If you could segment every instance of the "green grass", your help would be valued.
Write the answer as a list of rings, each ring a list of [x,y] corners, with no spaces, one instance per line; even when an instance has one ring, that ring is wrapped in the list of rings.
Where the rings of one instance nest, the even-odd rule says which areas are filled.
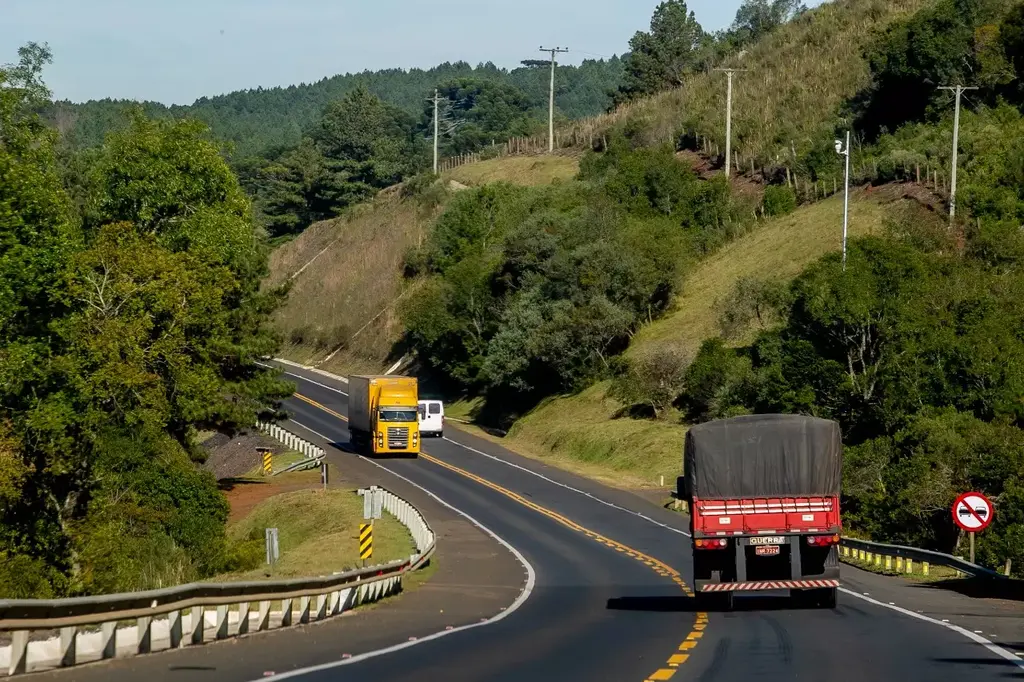
[[[515,451],[555,466],[613,485],[630,488],[649,488],[659,486],[663,475],[667,486],[672,486],[681,469],[682,446],[686,428],[675,419],[653,422],[615,417],[621,406],[607,395],[610,383],[602,382],[577,395],[552,399],[518,421],[500,442]]]
[[[283,453],[274,455],[272,460],[273,470],[279,472],[294,464],[296,464],[307,459],[305,455],[296,451],[290,451]],[[245,474],[243,478],[263,480],[263,468],[261,463]]]
[[[645,488],[659,485],[663,475],[669,488],[681,471],[682,450],[686,429],[678,413],[670,413],[660,420],[638,420],[618,416],[623,406],[608,394],[611,382],[602,382],[577,395],[549,400],[518,421],[501,443],[520,453],[545,462],[623,488]],[[667,316],[644,328],[634,339],[626,357],[672,347],[692,356],[705,338],[718,335],[718,303],[730,293],[741,276],[770,277],[788,281],[812,261],[841,247],[842,201],[838,196],[802,207],[791,214],[767,222],[700,263],[687,274],[679,285],[682,293]],[[900,194],[877,189],[872,197],[857,192],[850,204],[850,235],[855,236],[881,232],[885,215]],[[471,413],[472,405],[464,403],[455,408],[459,415]]]
[[[446,173],[445,177],[468,186],[478,186],[501,181],[528,186],[546,185],[556,181],[565,181],[573,179],[579,171],[579,159],[569,156],[551,155],[549,156],[523,156],[498,158],[464,165]]]
[[[679,286],[680,294],[665,317],[644,328],[636,335],[628,351],[629,355],[641,354],[668,347],[681,351],[687,357],[695,354],[703,340],[719,334],[718,323],[722,301],[730,294],[741,276],[787,281],[799,274],[805,266],[824,255],[841,249],[843,200],[840,195],[796,209],[794,213],[766,222],[751,233],[727,245],[688,272]],[[849,237],[880,233],[887,210],[887,203],[856,193],[850,198]]]
[[[358,567],[358,526],[362,523],[363,501],[354,491],[329,488],[329,491],[307,490],[281,494],[265,500],[247,516],[229,527],[228,536],[231,541],[238,542],[249,537],[263,537],[265,528],[278,528],[281,559],[272,567],[264,566],[252,570],[221,576],[217,580],[238,580],[267,578],[284,578],[325,575]],[[384,517],[374,522],[374,551],[372,563],[381,564],[411,555],[415,549],[410,533],[395,518],[385,513]]]

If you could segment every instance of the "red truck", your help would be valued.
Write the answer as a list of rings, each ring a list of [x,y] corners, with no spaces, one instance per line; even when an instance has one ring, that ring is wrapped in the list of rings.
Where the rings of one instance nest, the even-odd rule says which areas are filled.
[[[676,498],[686,500],[690,510],[695,589],[699,603],[729,609],[734,593],[789,589],[792,597],[820,608],[835,608],[839,583],[840,499],[842,448],[840,427],[835,421],[796,415],[753,415],[709,422],[689,429],[684,447],[684,475],[678,479]]]

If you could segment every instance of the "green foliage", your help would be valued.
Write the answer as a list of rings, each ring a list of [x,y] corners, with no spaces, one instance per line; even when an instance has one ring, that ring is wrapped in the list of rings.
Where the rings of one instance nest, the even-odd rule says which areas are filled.
[[[938,0],[907,19],[890,26],[866,52],[874,82],[859,105],[857,128],[873,138],[881,132],[894,130],[905,123],[920,121],[940,108],[945,108],[946,96],[936,87],[955,85],[981,85],[980,99],[993,101],[1014,78],[1013,67],[1006,54],[1016,49],[1011,45],[1004,45],[999,23],[1012,0]],[[1011,19],[1007,39],[1015,40]]]
[[[147,118],[155,119],[196,119],[207,125],[217,139],[231,144],[237,159],[273,154],[274,149],[294,148],[321,116],[326,107],[361,87],[411,116],[420,116],[424,101],[438,84],[465,79],[508,85],[524,92],[528,100],[546,111],[548,92],[548,71],[533,68],[501,69],[490,63],[473,66],[465,62],[444,63],[430,69],[393,69],[336,76],[308,84],[240,91],[213,97],[204,97],[187,106],[167,106],[153,102],[140,103]],[[558,66],[557,73],[556,107],[562,116],[572,119],[598,114],[606,110],[610,101],[609,92],[618,87],[622,74],[622,61],[614,56],[610,59],[586,60],[579,66]],[[76,148],[100,146],[109,133],[127,127],[125,111],[137,105],[133,102],[106,99],[78,104],[59,102],[46,105],[46,117],[59,129],[66,140]]]
[[[624,60],[625,77],[616,95],[616,103],[638,98],[681,85],[684,77],[698,65],[701,45],[705,35],[693,12],[689,10],[684,0],[664,0],[654,11],[649,32],[637,32],[630,41],[630,51]]]
[[[493,143],[503,144],[512,136],[530,136],[540,122],[537,116],[538,102],[530,100],[524,92],[513,85],[497,81],[463,78],[439,84],[438,94],[442,99],[438,108],[438,125],[440,136],[440,150],[442,157],[475,152]],[[420,129],[425,136],[432,138],[434,129],[434,103],[429,101],[424,107]]]
[[[611,392],[612,397],[631,407],[631,416],[649,416],[658,418],[672,406],[682,391],[688,366],[687,359],[679,353],[671,350],[660,350],[650,355],[638,358],[622,365],[614,381]]]
[[[54,595],[156,586],[213,574],[226,559],[224,535],[227,507],[211,476],[198,472],[192,460],[202,458],[194,437],[197,429],[231,431],[272,415],[291,388],[257,363],[277,347],[265,324],[281,294],[259,290],[266,271],[266,247],[251,221],[249,203],[222,156],[201,125],[193,122],[153,122],[136,113],[129,128],[110,137],[106,145],[79,167],[59,166],[52,135],[35,114],[45,91],[38,76],[49,55],[45,49],[31,45],[23,49],[21,65],[0,69],[0,124],[5,138],[0,150],[0,336],[0,552],[5,558],[0,584],[6,595]],[[62,181],[78,187],[74,202],[65,193]]]
[[[808,10],[799,0],[744,0],[738,10],[728,36],[733,45],[740,47],[757,42],[784,24]]]
[[[948,508],[957,490],[979,489],[998,499],[1000,518],[1006,520],[982,554],[995,566],[1009,556],[1016,561],[1020,550],[1012,544],[1024,529],[1019,480],[1024,474],[1024,462],[1020,458],[1022,408],[1019,397],[1024,391],[1024,344],[1018,332],[1024,322],[1024,269],[1019,230],[998,224],[969,233],[962,253],[927,230],[910,230],[907,215],[889,224],[890,237],[853,240],[845,270],[835,254],[820,260],[793,282],[779,326],[763,331],[749,348],[732,350],[717,339],[707,341],[687,374],[682,401],[695,419],[717,418],[741,411],[810,413],[839,420],[847,443],[846,484],[848,522],[882,539],[951,550],[958,538],[948,518]]]
[[[793,189],[787,186],[775,185],[769,185],[765,190],[762,205],[763,211],[766,216],[775,217],[786,215],[794,211],[797,206],[797,200],[796,195]]]
[[[599,178],[592,183],[579,182],[544,188],[526,188],[497,184],[458,194],[439,219],[421,261],[432,276],[402,309],[408,341],[437,372],[457,382],[460,387],[485,393],[503,411],[513,413],[549,394],[576,389],[610,371],[610,361],[625,348],[631,333],[645,320],[658,316],[666,308],[685,247],[686,235],[679,222],[647,208],[633,210],[605,192]]]
[[[784,314],[788,303],[788,292],[783,284],[777,281],[761,280],[746,276],[739,279],[730,295],[724,302],[719,320],[719,325],[724,339],[736,339],[749,328],[752,321],[756,320],[759,329],[768,329],[775,326],[776,321],[780,314]]]

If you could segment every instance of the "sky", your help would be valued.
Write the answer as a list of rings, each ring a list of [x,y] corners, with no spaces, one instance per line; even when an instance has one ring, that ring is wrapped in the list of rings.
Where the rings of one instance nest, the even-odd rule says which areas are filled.
[[[388,68],[430,67],[448,61],[491,62],[504,67],[516,67],[522,59],[542,58],[538,46],[567,46],[571,50],[563,64],[623,53],[636,30],[647,30],[656,0],[229,0],[0,0],[0,64],[16,61],[18,47],[30,41],[49,44],[55,59],[44,76],[56,99],[79,101],[104,98],[150,100],[171,104],[191,104],[195,99],[242,89],[308,83],[341,73]],[[741,0],[691,0],[688,4],[706,30],[713,31],[730,25]]]

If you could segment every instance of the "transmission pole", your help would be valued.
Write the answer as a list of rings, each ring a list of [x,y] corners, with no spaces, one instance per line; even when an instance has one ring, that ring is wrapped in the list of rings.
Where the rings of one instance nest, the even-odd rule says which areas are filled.
[[[958,85],[956,86],[943,86],[938,89],[949,90],[955,92],[955,107],[953,141],[951,178],[950,201],[949,207],[950,225],[952,227],[955,217],[956,203],[959,129],[961,96],[964,91],[979,89],[976,87],[966,87]]]
[[[440,97],[438,89],[435,89],[434,97],[428,100],[433,102],[434,108],[433,113],[434,119],[433,156],[433,173],[437,176],[439,165],[439,103],[444,99]]]
[[[551,66],[550,85],[549,108],[549,153],[554,152],[554,126],[553,122],[554,116],[554,103],[556,55],[560,53],[568,53],[570,49],[557,47],[555,48],[545,48],[541,46],[539,51],[551,53]]]
[[[731,174],[731,129],[732,107],[732,93],[733,73],[746,71],[749,69],[725,68],[717,68],[716,71],[726,72],[727,76],[727,92],[726,115],[726,154],[725,167],[726,177],[729,178]]]

